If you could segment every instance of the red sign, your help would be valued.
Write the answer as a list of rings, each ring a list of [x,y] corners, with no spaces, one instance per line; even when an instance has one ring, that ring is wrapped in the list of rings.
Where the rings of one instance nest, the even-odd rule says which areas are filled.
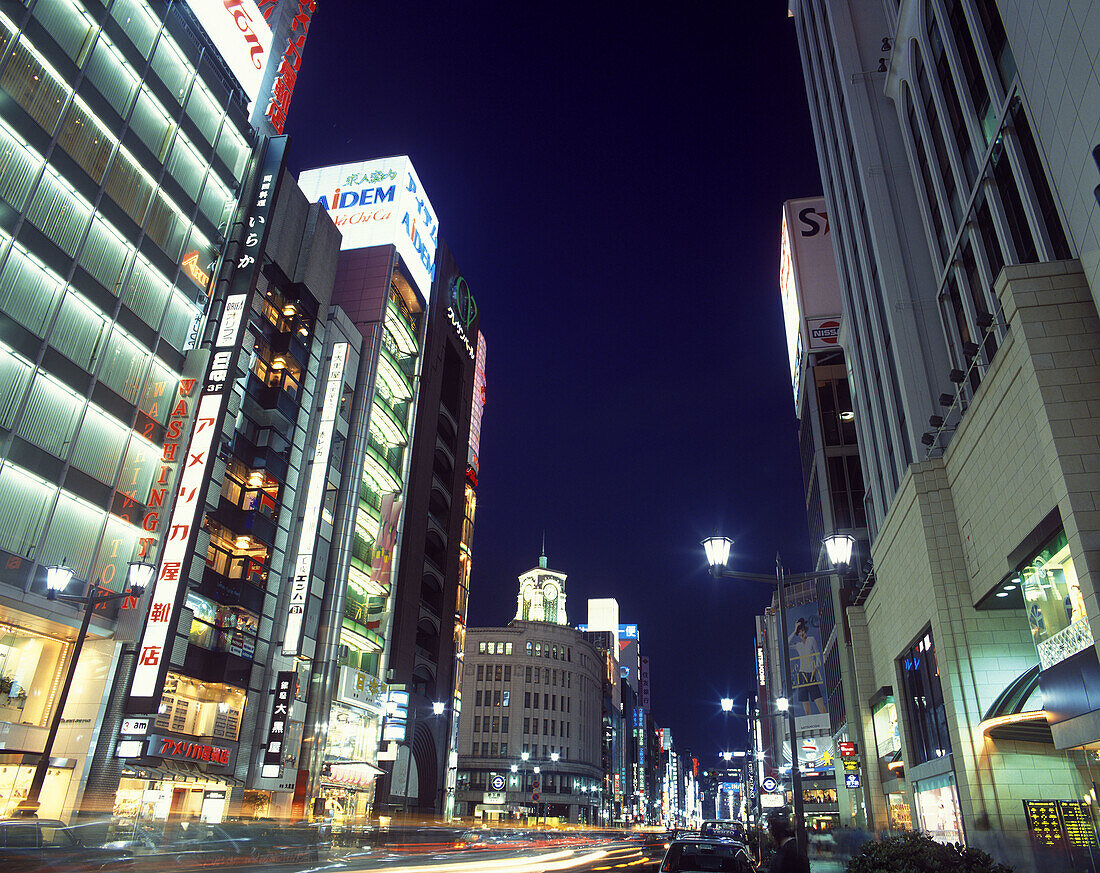
[[[224,765],[228,765],[230,760],[230,749],[206,744],[191,742],[184,739],[177,740],[169,737],[153,736],[150,740],[150,754],[158,757],[185,760],[202,761]]]
[[[852,742],[842,741],[837,743],[839,752],[842,757],[855,757],[857,754],[857,748],[856,743]]]
[[[279,134],[283,133],[290,101],[296,82],[296,77],[300,67],[301,59],[312,16],[315,11],[315,0],[298,0],[298,12],[291,23],[291,32],[273,85],[272,96],[265,114]],[[266,19],[274,5],[263,11]]]

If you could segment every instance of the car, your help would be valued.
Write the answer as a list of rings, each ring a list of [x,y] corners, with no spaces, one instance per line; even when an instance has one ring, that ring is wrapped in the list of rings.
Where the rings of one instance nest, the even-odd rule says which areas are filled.
[[[746,829],[742,822],[735,820],[706,820],[700,825],[699,835],[707,838],[719,837],[731,839],[744,843],[746,839]]]
[[[0,819],[0,867],[7,873],[19,871],[105,871],[123,869],[132,860],[127,852],[84,844],[78,837],[75,830],[59,820],[31,818]]]
[[[661,873],[731,873],[753,873],[754,867],[744,844],[734,840],[705,838],[699,837],[687,839],[678,839],[670,843],[660,867]]]

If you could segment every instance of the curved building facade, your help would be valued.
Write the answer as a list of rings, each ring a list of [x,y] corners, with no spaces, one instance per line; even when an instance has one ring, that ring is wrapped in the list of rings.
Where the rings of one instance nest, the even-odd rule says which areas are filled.
[[[537,568],[520,576],[521,613],[524,591],[553,589],[554,621],[515,619],[505,627],[467,629],[462,690],[463,710],[459,725],[456,815],[493,821],[544,818],[572,823],[595,823],[602,776],[601,690],[604,658],[581,632],[565,624],[564,574],[548,570],[543,556]]]

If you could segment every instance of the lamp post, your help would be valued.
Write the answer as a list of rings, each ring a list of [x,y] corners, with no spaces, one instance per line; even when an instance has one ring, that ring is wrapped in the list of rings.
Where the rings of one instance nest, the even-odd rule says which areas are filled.
[[[768,583],[775,586],[778,593],[780,657],[782,665],[782,683],[783,697],[789,702],[791,694],[791,683],[786,614],[786,586],[836,575],[837,569],[789,575],[785,573],[780,555],[776,553],[775,576],[727,570],[726,566],[732,544],[729,538],[716,535],[706,539],[702,542],[711,575],[715,578],[731,578]],[[807,840],[800,768],[797,756],[797,745],[794,709],[788,706],[786,710],[788,732],[792,753],[792,784],[796,839],[799,852],[805,854],[807,850]],[[846,534],[833,534],[823,540],[830,562],[835,566],[848,565],[854,540]]]
[[[560,758],[560,754],[557,752],[550,752],[550,761],[556,764]],[[555,790],[555,794],[560,794],[560,790]],[[544,812],[548,806],[548,802],[544,807]],[[558,779],[558,774],[555,772],[555,778]],[[544,819],[548,818],[548,815],[544,815]],[[557,784],[555,784],[555,789],[557,789]]]
[[[58,601],[83,607],[84,615],[65,676],[57,697],[41,757],[36,766],[26,798],[19,803],[15,811],[16,817],[35,818],[40,805],[40,797],[49,766],[53,745],[57,734],[82,647],[86,638],[92,615],[97,608],[109,602],[129,597],[140,597],[151,582],[155,569],[153,564],[137,561],[129,564],[127,589],[120,593],[106,592],[96,586],[91,586],[87,593],[80,595],[69,595],[62,593],[75,575],[72,569],[64,565],[47,568],[47,596],[50,601]]]

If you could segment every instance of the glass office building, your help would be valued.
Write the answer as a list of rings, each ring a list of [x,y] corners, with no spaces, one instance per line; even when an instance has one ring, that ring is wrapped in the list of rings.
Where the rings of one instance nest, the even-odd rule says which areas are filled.
[[[218,261],[252,149],[245,96],[182,3],[163,16],[139,0],[17,3],[0,3],[0,404],[0,719],[9,724],[0,780],[0,815],[10,812],[25,793],[53,711],[58,684],[70,657],[78,614],[44,598],[45,567],[65,562],[77,578],[119,592],[130,560],[153,559],[167,519],[166,492],[179,466],[178,446],[189,422],[172,418],[187,351],[196,345]],[[49,771],[41,813],[51,818],[74,804],[102,716],[104,692],[116,655],[115,615],[95,617],[53,754],[67,764]]]

